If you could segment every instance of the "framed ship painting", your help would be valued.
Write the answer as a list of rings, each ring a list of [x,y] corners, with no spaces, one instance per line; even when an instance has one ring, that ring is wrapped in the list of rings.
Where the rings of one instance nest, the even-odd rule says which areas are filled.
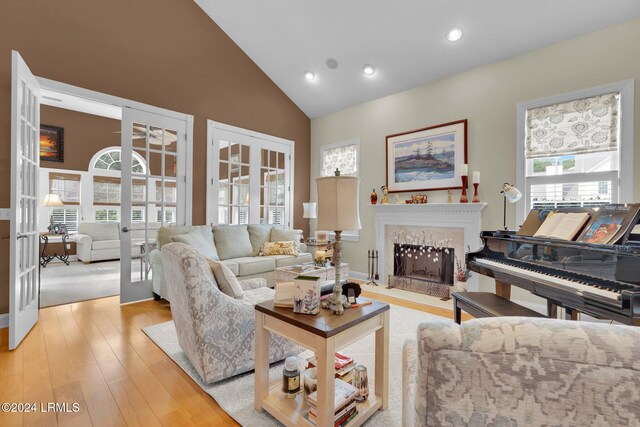
[[[461,168],[467,161],[467,121],[466,119],[407,132],[386,136],[386,184],[389,192],[400,192],[457,189],[461,188]]]
[[[63,162],[64,132],[63,128],[45,125],[41,125],[40,130],[40,142],[39,140],[40,160],[42,161]]]

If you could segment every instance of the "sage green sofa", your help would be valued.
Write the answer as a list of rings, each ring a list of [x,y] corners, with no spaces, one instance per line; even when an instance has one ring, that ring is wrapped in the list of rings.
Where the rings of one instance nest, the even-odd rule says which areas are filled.
[[[241,281],[258,277],[266,279],[268,287],[273,287],[275,280],[274,270],[279,267],[288,266],[312,261],[312,255],[306,252],[306,246],[301,244],[299,256],[287,255],[259,256],[260,248],[264,242],[273,241],[294,240],[299,242],[302,234],[301,230],[284,230],[271,225],[263,225],[253,224],[251,225],[177,226],[162,227],[158,230],[157,237],[158,248],[149,254],[149,259],[152,270],[153,291],[155,295],[168,300],[161,250],[164,245],[173,242],[172,236],[184,235],[193,231],[199,234],[211,245],[221,261],[228,266]]]

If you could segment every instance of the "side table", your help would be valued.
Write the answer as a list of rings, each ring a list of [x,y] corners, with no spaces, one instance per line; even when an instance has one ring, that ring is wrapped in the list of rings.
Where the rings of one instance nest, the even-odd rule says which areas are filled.
[[[357,404],[358,415],[350,422],[349,426],[359,426],[378,410],[386,410],[388,405],[389,371],[389,304],[372,301],[371,305],[346,310],[342,316],[335,315],[329,310],[322,309],[318,315],[295,314],[290,308],[274,307],[272,300],[255,305],[256,323],[255,394],[254,406],[257,411],[264,409],[288,427],[301,426],[315,426],[304,417],[311,410],[302,391],[294,398],[288,398],[281,390],[282,380],[269,384],[269,349],[270,333],[276,333],[298,344],[314,351],[317,357],[318,427],[334,427],[334,353],[371,333],[375,333],[375,386],[370,388],[369,398],[365,401]]]
[[[44,269],[53,259],[57,258],[64,262],[67,265],[69,265],[69,254],[67,246],[68,234],[62,234],[40,233],[40,240],[42,244],[40,255],[40,264]],[[50,237],[61,237],[63,250],[62,255],[55,252],[52,254],[47,254],[46,252]]]

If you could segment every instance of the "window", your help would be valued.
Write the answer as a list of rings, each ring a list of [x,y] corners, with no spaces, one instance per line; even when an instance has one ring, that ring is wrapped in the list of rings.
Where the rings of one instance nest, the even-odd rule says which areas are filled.
[[[68,233],[73,233],[77,232],[78,224],[78,209],[60,208],[53,208],[52,213],[54,223],[59,224],[63,224],[66,228]]]
[[[177,198],[177,190],[175,181],[165,181],[164,184],[160,181],[156,181],[156,198],[157,204],[161,204],[164,199],[165,206],[175,206]]]
[[[100,153],[97,159],[93,163],[93,168],[98,170],[121,171],[121,153],[120,148],[115,148],[113,149],[108,149],[108,151]],[[132,160],[132,172],[137,173],[145,173],[144,161],[134,153]]]
[[[627,83],[616,84],[518,105],[518,186],[523,192],[523,209],[518,209],[518,222],[531,209],[550,209],[566,207],[592,207],[629,200],[632,194],[630,176],[632,170],[623,159],[629,154],[633,144],[628,136],[628,127],[621,119],[633,116],[626,110],[633,101],[628,92]]]
[[[94,176],[94,186],[93,205],[120,205],[120,178],[110,177]]]
[[[144,210],[142,209],[132,209],[132,222],[143,222],[144,220]]]
[[[49,172],[49,192],[52,194],[57,194],[65,205],[80,205],[80,180],[81,176],[77,174],[61,173],[55,172]]]
[[[165,217],[164,222],[166,223],[170,223],[174,222],[174,212],[170,210],[166,210],[164,211]],[[157,222],[163,222],[162,219],[162,211],[158,210],[157,213]]]
[[[321,176],[334,176],[337,168],[342,176],[359,176],[359,159],[360,143],[359,139],[355,139],[324,146],[321,147],[320,160],[321,158]],[[343,230],[341,239],[355,241],[359,240],[359,230]],[[334,232],[327,230],[333,238]]]
[[[95,211],[95,222],[119,222],[119,210],[115,209],[99,209]]]

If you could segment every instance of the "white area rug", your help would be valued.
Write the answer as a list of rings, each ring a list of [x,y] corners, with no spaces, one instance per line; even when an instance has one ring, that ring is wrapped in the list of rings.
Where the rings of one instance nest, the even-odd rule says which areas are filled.
[[[68,266],[58,261],[49,263],[46,268],[40,268],[41,288],[40,286],[40,307],[46,307],[111,296],[120,294],[120,260],[100,261],[88,264],[73,259]],[[132,280],[136,281],[140,280],[140,259],[133,259],[131,268]]]
[[[282,425],[265,411],[259,412],[254,411],[254,372],[241,375],[210,385],[204,384],[178,344],[174,323],[171,321],[160,324],[147,327],[142,330],[201,387],[206,392],[213,397],[222,408],[241,425],[249,427],[277,426]],[[418,323],[438,316],[398,306],[391,305],[390,314],[390,343],[389,408],[385,411],[379,411],[366,422],[366,426],[401,426],[402,414],[402,348],[406,339],[415,339]],[[374,335],[372,334],[341,351],[367,367],[369,372],[370,384],[374,384]],[[280,379],[282,374],[282,363],[273,364],[270,370],[270,381]]]

